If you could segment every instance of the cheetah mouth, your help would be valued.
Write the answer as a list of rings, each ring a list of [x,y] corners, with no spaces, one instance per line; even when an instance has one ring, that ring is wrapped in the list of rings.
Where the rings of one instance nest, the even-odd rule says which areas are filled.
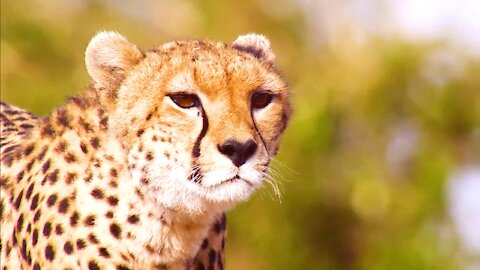
[[[235,176],[227,179],[215,184],[207,186],[209,187],[207,188],[215,188],[226,185],[238,182],[242,182],[246,184],[251,187],[255,186],[248,180],[243,178],[242,178],[238,175]]]

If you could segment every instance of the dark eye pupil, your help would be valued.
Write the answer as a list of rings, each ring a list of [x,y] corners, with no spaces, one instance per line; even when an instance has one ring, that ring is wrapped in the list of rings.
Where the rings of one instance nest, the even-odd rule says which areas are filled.
[[[190,108],[198,105],[198,99],[196,95],[190,94],[176,94],[174,95],[170,95],[171,100],[179,106],[183,108]]]
[[[258,109],[266,107],[271,101],[272,99],[272,95],[268,93],[257,93],[252,96],[252,108],[254,108]]]

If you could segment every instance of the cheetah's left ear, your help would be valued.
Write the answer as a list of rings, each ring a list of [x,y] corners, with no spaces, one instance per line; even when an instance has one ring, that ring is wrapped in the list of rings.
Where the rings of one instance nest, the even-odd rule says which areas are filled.
[[[260,60],[268,63],[273,64],[275,60],[275,55],[271,49],[269,40],[265,36],[252,33],[251,34],[241,35],[233,42],[232,47],[241,51],[247,52],[247,53],[251,54]]]
[[[100,32],[92,39],[87,47],[85,54],[85,59],[87,70],[92,79],[102,105],[109,108],[115,104],[118,88],[130,70],[144,58],[144,54],[135,45],[131,43],[123,36],[115,32]]]

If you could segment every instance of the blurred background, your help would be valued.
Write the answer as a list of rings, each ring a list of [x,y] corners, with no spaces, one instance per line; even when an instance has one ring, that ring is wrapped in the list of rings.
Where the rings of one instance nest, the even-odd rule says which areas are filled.
[[[238,35],[250,32],[264,33],[270,40],[278,58],[278,65],[291,85],[292,100],[295,111],[271,174],[279,181],[283,195],[279,200],[268,187],[228,214],[227,269],[480,269],[480,2],[476,0],[337,0],[256,0],[234,1],[210,0],[155,0],[143,1],[109,0],[23,0],[19,1],[1,1],[1,99],[31,110],[44,117],[67,96],[81,91],[90,82],[83,64],[84,50],[90,38],[99,30],[115,30],[124,34],[133,42],[147,49],[173,39],[205,38],[232,42]]]

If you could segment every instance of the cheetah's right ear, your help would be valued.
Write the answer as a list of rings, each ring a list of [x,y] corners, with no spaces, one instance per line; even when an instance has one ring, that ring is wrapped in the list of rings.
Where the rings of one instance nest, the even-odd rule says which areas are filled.
[[[115,32],[101,32],[93,37],[86,49],[85,56],[86,67],[89,74],[92,79],[102,105],[109,107],[116,103],[117,89],[126,76],[129,71],[144,58],[144,54],[135,45],[131,43],[123,36]]]
[[[232,43],[232,47],[239,50],[250,54],[254,56],[260,60],[268,63],[273,64],[275,60],[275,55],[271,49],[269,40],[264,36],[253,33],[249,33],[251,34],[241,35]]]

